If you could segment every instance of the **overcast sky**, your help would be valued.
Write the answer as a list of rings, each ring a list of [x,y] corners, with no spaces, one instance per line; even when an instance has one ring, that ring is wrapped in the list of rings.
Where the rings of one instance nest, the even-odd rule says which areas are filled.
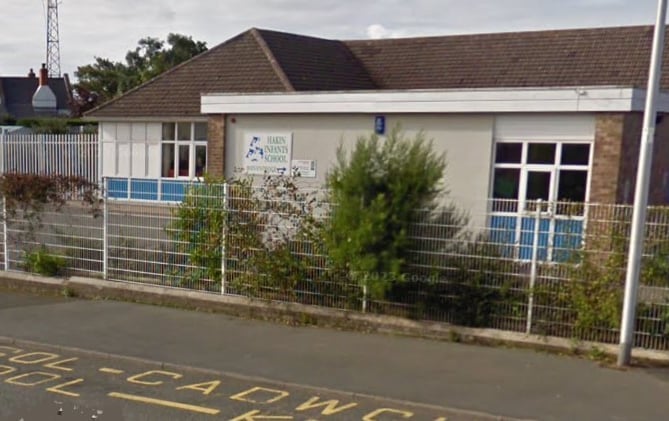
[[[327,38],[350,39],[526,30],[652,24],[655,20],[658,0],[271,0],[61,0],[59,6],[61,69],[72,77],[77,66],[91,63],[96,56],[122,61],[126,52],[135,47],[139,39],[148,36],[164,39],[171,32],[184,34],[205,42],[212,47],[251,27],[279,30]],[[37,69],[46,59],[46,0],[0,0],[0,76],[25,75],[31,67]]]

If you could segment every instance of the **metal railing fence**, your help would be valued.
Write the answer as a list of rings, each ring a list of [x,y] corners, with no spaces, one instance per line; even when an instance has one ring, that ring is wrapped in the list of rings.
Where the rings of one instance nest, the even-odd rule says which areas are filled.
[[[183,203],[146,203],[109,199],[114,193],[106,190],[102,212],[92,212],[86,206],[71,201],[60,211],[44,210],[35,228],[19,215],[3,218],[1,253],[5,270],[30,270],[28,259],[41,249],[65,259],[66,273],[79,273],[119,281],[141,283],[329,307],[471,326],[611,343],[617,343],[632,206],[624,205],[553,203],[524,204],[450,199],[439,209],[417,211],[407,233],[410,245],[405,257],[402,279],[386,273],[361,273],[350,268],[333,265],[325,243],[316,235],[334,213],[324,190],[271,190],[244,185],[191,185]],[[649,207],[635,346],[669,351],[669,208]],[[386,286],[380,293],[371,287],[380,281]]]
[[[99,183],[98,140],[97,134],[22,134],[0,133],[0,174],[11,173],[74,176],[81,177],[93,183]]]

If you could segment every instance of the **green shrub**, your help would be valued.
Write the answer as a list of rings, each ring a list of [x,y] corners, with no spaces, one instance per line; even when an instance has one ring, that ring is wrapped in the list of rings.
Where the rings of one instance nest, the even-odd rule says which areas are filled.
[[[173,212],[174,220],[166,230],[177,244],[178,251],[189,256],[190,264],[195,268],[184,268],[183,276],[186,282],[198,281],[204,279],[220,284],[221,278],[222,249],[225,232],[227,215],[224,204],[224,180],[207,176],[204,183],[196,183],[187,187],[184,199]]]
[[[382,297],[392,284],[403,279],[406,271],[406,257],[411,246],[409,228],[416,210],[431,207],[438,194],[445,167],[445,156],[434,153],[431,142],[427,142],[422,132],[411,139],[406,139],[396,127],[383,142],[377,135],[359,138],[350,156],[340,145],[337,154],[337,162],[327,177],[329,201],[333,209],[323,232],[325,247],[332,265],[348,274],[350,278],[367,288],[371,297]]]
[[[188,283],[208,280],[220,285],[222,278],[221,270],[224,246],[227,271],[225,282],[228,286],[240,292],[255,296],[268,296],[268,290],[273,298],[294,299],[298,283],[307,281],[307,268],[315,257],[306,253],[298,253],[293,249],[301,247],[312,238],[311,207],[316,203],[298,189],[291,177],[264,177],[262,184],[254,188],[250,179],[234,179],[227,182],[228,197],[224,199],[225,180],[205,177],[205,182],[192,185],[187,190],[184,200],[173,213],[174,222],[168,226],[167,232],[178,245],[179,251],[189,257],[188,265],[181,268],[178,276]]]
[[[45,276],[57,276],[63,274],[67,266],[66,260],[61,256],[51,254],[47,248],[42,246],[34,250],[25,252],[24,269],[30,272]]]

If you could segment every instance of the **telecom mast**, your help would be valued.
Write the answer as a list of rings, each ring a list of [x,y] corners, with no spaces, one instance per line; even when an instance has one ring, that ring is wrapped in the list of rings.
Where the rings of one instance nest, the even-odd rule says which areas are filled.
[[[49,77],[61,77],[60,62],[59,39],[58,8],[58,0],[47,0],[47,48],[46,61]]]

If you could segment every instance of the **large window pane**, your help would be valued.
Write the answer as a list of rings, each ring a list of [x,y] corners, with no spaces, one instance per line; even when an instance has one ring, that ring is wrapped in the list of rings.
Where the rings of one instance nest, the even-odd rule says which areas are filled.
[[[208,128],[207,123],[197,122],[199,123],[194,123],[194,140],[197,141],[206,141],[207,139],[207,132]]]
[[[517,204],[520,175],[520,169],[510,169],[496,168],[494,176],[493,198],[495,199],[493,203],[493,211],[500,212],[513,212],[517,211]]]
[[[179,177],[188,177],[190,174],[189,170],[190,166],[189,154],[190,146],[188,145],[179,145],[178,149]]]
[[[563,201],[584,202],[586,197],[587,177],[587,171],[567,170],[561,170],[560,175],[558,191],[558,200]]]
[[[163,123],[162,126],[162,140],[175,140],[175,123]]]
[[[186,140],[191,140],[191,123],[177,123],[177,140],[183,141]]]
[[[584,210],[583,202],[585,203],[587,183],[587,171],[569,170],[561,170],[559,175],[558,198],[559,203],[556,209],[556,213],[563,215],[582,215]]]
[[[199,177],[203,176],[206,169],[206,146],[202,145],[196,145],[195,148],[196,153],[195,154],[195,172],[196,170],[195,176]]]
[[[521,163],[522,153],[522,143],[497,143],[496,148],[495,163]]]
[[[175,145],[170,143],[163,143],[162,146],[162,150],[161,177],[175,177],[175,172],[174,174],[175,166],[175,156],[174,151]]]
[[[544,202],[541,204],[542,211],[548,210],[549,205],[548,200],[550,196],[551,173],[542,171],[529,171],[527,174],[526,196],[525,210],[530,211],[535,211],[537,207],[536,201],[540,199]]]
[[[590,144],[563,144],[562,149],[561,164],[566,165],[589,165]]]
[[[556,144],[550,143],[532,143],[528,145],[528,157],[527,162],[530,164],[555,164],[555,156]]]
[[[527,183],[526,200],[536,200],[541,199],[545,201],[549,200],[551,173],[549,172],[529,171],[527,177]]]

